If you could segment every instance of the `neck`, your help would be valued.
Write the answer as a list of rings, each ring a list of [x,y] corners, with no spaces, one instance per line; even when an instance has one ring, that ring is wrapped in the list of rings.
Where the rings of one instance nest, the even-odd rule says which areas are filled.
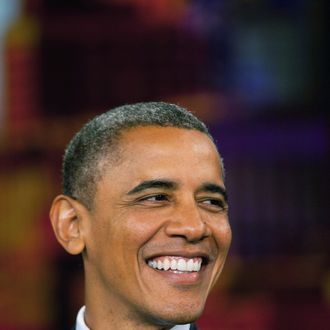
[[[86,325],[92,330],[111,330],[115,329],[136,330],[170,330],[175,325],[165,325],[157,324],[156,320],[152,320],[146,316],[140,314],[134,311],[134,309],[129,307],[119,299],[111,299],[114,297],[105,297],[105,290],[92,290],[92,293],[86,286],[85,293],[85,304],[86,308],[84,318]]]

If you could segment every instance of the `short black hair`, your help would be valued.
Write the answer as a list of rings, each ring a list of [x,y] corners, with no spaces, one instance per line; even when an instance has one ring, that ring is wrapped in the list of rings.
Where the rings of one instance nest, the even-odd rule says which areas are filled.
[[[100,166],[101,160],[110,160],[112,156],[116,154],[114,151],[118,144],[119,139],[124,130],[135,127],[144,126],[150,126],[173,127],[196,130],[206,134],[213,142],[213,140],[205,124],[187,110],[177,105],[163,102],[147,102],[125,105],[115,108],[96,117],[89,122],[76,134],[68,145],[65,151],[62,170],[63,178],[63,193],[80,201],[88,208],[91,209],[93,204],[96,188],[96,184],[103,174]]]

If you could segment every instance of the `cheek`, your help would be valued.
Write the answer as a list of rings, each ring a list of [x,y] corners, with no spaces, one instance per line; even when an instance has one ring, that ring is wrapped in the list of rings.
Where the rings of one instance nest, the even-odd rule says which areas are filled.
[[[162,221],[160,216],[151,212],[145,212],[142,210],[131,212],[127,212],[124,217],[118,218],[112,228],[109,232],[109,236],[113,238],[112,242],[108,242],[108,244],[119,252],[118,250],[127,257],[132,258],[136,257],[143,246],[154,237],[155,237],[162,227]]]
[[[218,246],[220,250],[221,251],[225,251],[225,252],[229,249],[231,242],[232,238],[232,234],[230,225],[229,225],[228,221],[227,221],[222,222],[222,223],[212,227],[213,234]]]
[[[124,219],[122,219],[122,223],[125,232],[132,236],[133,240],[138,240],[140,241],[147,240],[157,233],[161,228],[164,222],[167,217],[166,212],[162,212],[158,209],[150,210],[151,209],[146,210],[142,208],[138,208],[127,213]]]

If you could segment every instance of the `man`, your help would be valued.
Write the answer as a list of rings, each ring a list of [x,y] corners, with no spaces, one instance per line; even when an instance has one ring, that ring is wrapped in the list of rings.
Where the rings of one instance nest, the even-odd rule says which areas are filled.
[[[202,313],[207,296],[215,283],[223,267],[231,239],[222,160],[205,125],[185,109],[172,104],[151,102],[124,106],[114,109],[95,118],[79,131],[66,149],[63,165],[63,176],[64,194],[56,197],[51,208],[50,217],[58,241],[71,254],[82,254],[85,274],[85,305],[78,314],[75,330],[148,329],[197,329],[193,323]]]

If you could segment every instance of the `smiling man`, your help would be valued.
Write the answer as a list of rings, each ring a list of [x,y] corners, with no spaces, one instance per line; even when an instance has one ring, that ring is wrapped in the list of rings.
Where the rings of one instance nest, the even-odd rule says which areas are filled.
[[[147,329],[197,329],[193,323],[202,313],[207,297],[222,270],[231,241],[231,232],[228,220],[228,209],[222,161],[215,145],[205,125],[188,111],[175,105],[161,102],[151,102],[127,105],[114,109],[95,118],[83,127],[72,140],[66,150],[63,163],[63,179],[64,193],[56,197],[51,208],[50,217],[58,241],[71,254],[82,254],[85,274],[85,306],[80,309],[74,330]]]

